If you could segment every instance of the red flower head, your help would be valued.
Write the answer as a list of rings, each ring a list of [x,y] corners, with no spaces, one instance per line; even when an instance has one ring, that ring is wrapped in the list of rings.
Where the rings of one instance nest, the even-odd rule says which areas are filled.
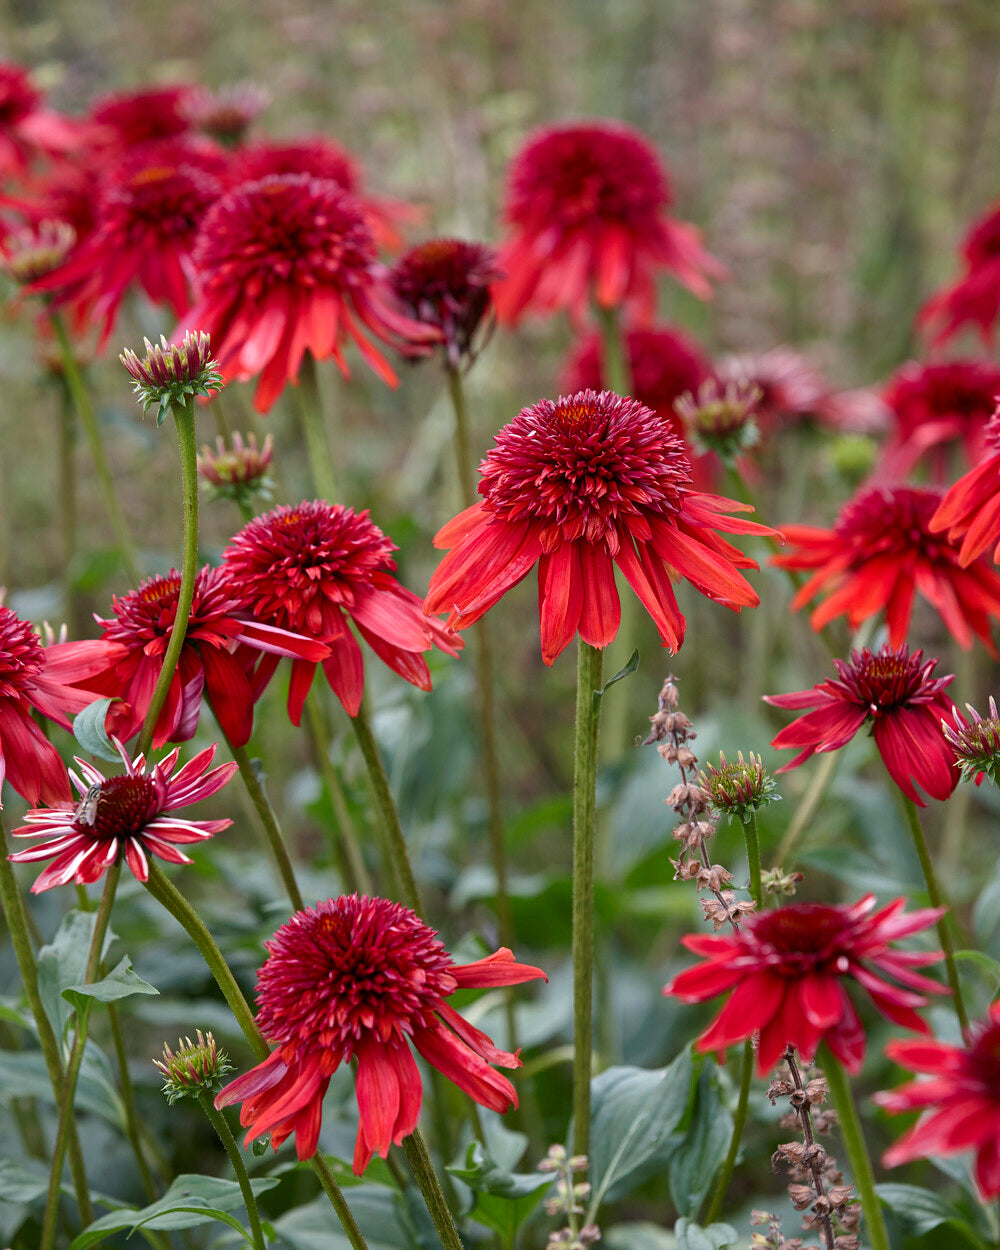
[[[964,568],[969,566],[988,548],[993,546],[992,563],[1000,563],[1000,407],[986,425],[983,437],[985,458],[948,489],[929,522],[932,533],[946,532],[948,542],[953,545],[961,543],[958,553],[958,563]]]
[[[800,754],[778,771],[783,772],[799,766],[815,753],[837,750],[851,740],[864,723],[871,720],[873,737],[888,771],[903,793],[922,806],[914,781],[935,799],[947,800],[958,783],[959,769],[942,727],[942,719],[952,716],[952,707],[944,692],[954,676],[931,677],[938,660],[922,661],[922,650],[910,654],[907,645],[896,650],[886,645],[877,654],[868,649],[852,651],[850,661],[834,660],[839,680],[828,679],[809,690],[764,698],[771,705],[795,710],[814,709],[782,730],[773,741],[773,747],[800,749]]]
[[[70,719],[93,701],[94,695],[77,688],[123,654],[122,647],[104,642],[88,641],[58,643],[44,647],[27,622],[20,619],[10,608],[0,605],[0,790],[5,778],[26,801],[53,803],[69,799],[71,793],[64,763],[30,714],[34,710],[69,729]]]
[[[794,1046],[809,1062],[822,1041],[852,1075],[860,1071],[864,1057],[866,1033],[844,984],[850,978],[868,993],[879,1012],[895,1024],[926,1034],[929,1029],[913,1008],[927,1006],[926,993],[948,993],[947,989],[913,970],[941,959],[941,952],[898,951],[888,943],[931,926],[944,909],[927,909],[905,914],[906,899],[900,898],[871,915],[876,896],[869,894],[853,905],[793,904],[749,917],[736,935],[687,935],[681,943],[707,961],[679,974],[663,991],[690,1003],[701,1002],[736,987],[717,1017],[695,1043],[699,1052],[719,1051],[758,1032],[757,1070],[762,1076],[772,1069],[788,1046]]]
[[[844,613],[852,629],[884,608],[891,645],[898,647],[906,640],[917,590],[937,610],[952,636],[965,648],[971,646],[973,632],[980,637],[990,654],[996,654],[990,635],[990,620],[1000,616],[1000,577],[982,560],[961,565],[958,549],[944,537],[931,532],[931,522],[941,502],[941,492],[934,488],[876,486],[864,488],[843,508],[832,530],[802,525],[785,526],[783,531],[792,551],[772,557],[772,563],[791,569],[815,570],[790,601],[794,611],[826,591],[829,597],[811,612],[811,625],[816,631]]]
[[[197,573],[192,608],[178,665],[154,731],[153,746],[191,740],[197,727],[203,691],[227,739],[235,746],[246,745],[252,729],[253,704],[257,696],[241,656],[233,656],[238,643],[250,654],[263,651],[314,663],[328,655],[328,648],[311,639],[245,619],[238,592],[225,569],[205,567]],[[108,731],[124,741],[140,732],[174,624],[181,576],[174,570],[170,575],[149,578],[139,589],[113,601],[114,617],[98,622],[104,626],[104,639],[121,644],[124,656],[88,685],[93,692],[122,698],[110,707],[107,718]]]
[[[397,386],[395,372],[364,331],[392,345],[437,341],[438,333],[395,312],[376,270],[374,242],[361,204],[331,181],[302,175],[282,175],[243,184],[218,201],[205,218],[194,253],[200,284],[200,299],[185,318],[185,326],[209,331],[223,374],[243,381],[260,374],[253,406],[266,413],[289,381],[295,382],[306,349],[317,359],[333,357],[346,377],[350,371],[340,349],[351,338],[367,362],[388,385]]]
[[[375,1152],[385,1159],[392,1143],[400,1144],[417,1127],[423,1086],[410,1044],[434,1067],[480,1104],[500,1113],[518,1104],[513,1085],[489,1066],[520,1067],[519,1055],[497,1049],[486,1034],[468,1024],[445,1000],[458,988],[510,985],[546,977],[539,968],[516,963],[506,947],[472,964],[456,965],[432,930],[402,904],[355,894],[321,902],[294,915],[265,945],[269,954],[257,978],[258,1026],[276,1049],[267,1060],[227,1086],[216,1098],[217,1107],[243,1102],[239,1122],[248,1128],[246,1143],[269,1134],[275,1150],[294,1131],[297,1157],[304,1160],[316,1153],[324,1095],[332,1074],[344,1062],[357,1059],[356,1088],[360,1119],[353,1169],[360,1176]]]
[[[507,276],[494,292],[499,320],[513,324],[528,310],[543,314],[567,307],[580,319],[591,295],[603,309],[630,303],[643,320],[651,316],[654,300],[652,274],[657,268],[670,268],[685,285],[704,298],[712,293],[707,278],[725,278],[726,270],[702,248],[698,229],[665,216],[673,197],[668,178],[654,149],[639,131],[609,120],[540,128],[522,145],[508,172],[505,216],[513,235],[500,251],[499,266]]]
[[[53,860],[31,886],[36,894],[71,881],[86,885],[98,880],[112,863],[123,858],[138,881],[148,880],[150,853],[175,864],[193,861],[175,845],[201,841],[231,826],[231,819],[196,821],[171,815],[175,811],[215,794],[230,780],[238,766],[230,762],[205,773],[216,752],[215,745],[197,754],[175,774],[179,747],[148,770],[143,754],[131,760],[121,744],[116,742],[127,773],[106,778],[88,762],[76,757],[82,777],[71,770],[69,774],[80,797],[79,803],[65,802],[27,812],[24,826],[13,831],[14,837],[52,837],[47,841],[8,856],[14,863]]]
[[[13,62],[0,62],[0,176],[23,172],[36,155],[54,156],[63,154],[83,141],[80,124],[42,107],[42,95],[33,85],[26,70]]]
[[[962,253],[965,271],[958,281],[933,295],[922,308],[918,316],[918,323],[928,330],[937,323],[933,339],[936,344],[943,344],[968,324],[976,326],[985,344],[990,344],[1000,309],[1000,205],[996,205],[974,224],[963,242]]]
[[[407,315],[440,331],[449,365],[454,368],[472,355],[472,338],[491,305],[490,283],[500,276],[493,250],[484,245],[447,238],[430,240],[411,249],[395,263],[390,273],[389,283]]]
[[[253,520],[234,537],[224,556],[232,585],[240,587],[243,607],[257,619],[327,643],[327,658],[322,660],[324,675],[349,715],[356,716],[361,705],[364,677],[362,651],[347,623],[349,617],[360,635],[392,670],[423,691],[431,689],[431,677],[422,653],[434,646],[454,656],[462,643],[437,623],[425,620],[419,597],[399,584],[393,575],[397,565],[390,554],[397,548],[370,519],[370,514],[322,501],[305,501],[294,507],[283,506]],[[288,699],[288,715],[297,726],[317,667],[314,659],[304,658],[294,661]],[[274,673],[278,658],[264,658],[254,680],[259,691]]]
[[[134,285],[140,286],[154,303],[167,305],[179,317],[190,304],[191,250],[202,218],[223,191],[220,179],[208,170],[217,163],[213,150],[171,141],[165,145],[151,144],[124,158],[104,182],[95,216],[94,227],[61,268],[33,286],[35,291],[56,291],[58,300],[70,303],[81,326],[96,318],[103,319],[102,348],[113,329],[122,300]]]
[[[674,404],[685,393],[696,394],[703,383],[712,377],[712,368],[698,345],[688,336],[673,326],[664,325],[656,328],[633,328],[628,331],[626,339],[633,398],[651,410],[681,438],[685,437],[684,423],[675,411]],[[602,390],[605,383],[600,335],[589,334],[578,342],[562,372],[567,391]]]
[[[93,103],[90,113],[90,119],[102,129],[111,143],[124,152],[148,141],[172,137],[188,131],[192,125],[189,115],[190,103],[199,90],[196,86],[186,84],[149,87],[129,92],[121,92],[104,95]]]
[[[1000,1001],[990,1006],[988,1019],[974,1026],[967,1048],[934,1041],[892,1041],[885,1049],[889,1058],[911,1071],[928,1075],[930,1080],[914,1081],[895,1090],[873,1094],[873,1101],[895,1115],[923,1109],[927,1113],[882,1156],[886,1168],[931,1155],[944,1156],[971,1149],[975,1151],[974,1176],[984,1203],[1000,1196],[1000,1136],[996,1130],[1000,1117]]]
[[[303,174],[315,179],[329,180],[353,196],[362,207],[376,245],[393,251],[403,245],[399,227],[419,222],[423,217],[422,211],[414,205],[389,197],[375,196],[363,189],[363,173],[358,159],[344,147],[327,138],[314,137],[282,142],[255,143],[241,150],[237,155],[234,168],[234,180],[238,182],[256,181],[271,175]]]
[[[589,391],[528,407],[498,433],[480,468],[480,502],[462,512],[435,535],[435,546],[452,549],[433,575],[424,609],[429,615],[449,611],[449,628],[464,628],[476,621],[537,564],[543,661],[550,665],[577,633],[589,644],[603,648],[615,638],[621,616],[613,571],[616,563],[654,620],[664,646],[680,649],[685,626],[670,581],[684,577],[709,597],[735,610],[759,603],[758,596],[737,570],[759,566],[713,531],[774,535],[770,528],[724,514],[753,511],[748,505],[691,490],[690,462],[681,441],[654,413],[633,399]]]
[[[922,454],[931,448],[937,449],[933,467],[938,479],[948,470],[944,444],[962,441],[967,461],[972,465],[980,459],[984,446],[985,429],[1000,396],[1000,367],[983,360],[956,360],[937,364],[908,363],[897,370],[883,395],[893,417],[893,428],[886,456],[889,474],[902,478]]]

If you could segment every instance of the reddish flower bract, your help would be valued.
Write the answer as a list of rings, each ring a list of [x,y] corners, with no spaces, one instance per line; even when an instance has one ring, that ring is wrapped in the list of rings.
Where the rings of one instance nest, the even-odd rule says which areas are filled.
[[[984,1203],[1000,1197],[1000,1135],[996,1132],[1000,1116],[1000,1002],[992,1003],[987,1019],[973,1026],[968,1046],[960,1047],[937,1041],[891,1041],[885,1050],[888,1057],[900,1065],[932,1079],[914,1081],[895,1090],[873,1094],[873,1101],[894,1115],[919,1110],[926,1112],[885,1154],[882,1160],[887,1168],[932,1155],[945,1156],[970,1149],[975,1152],[974,1177]]]
[[[984,449],[987,424],[995,409],[1000,392],[1000,368],[988,361],[972,359],[930,364],[911,362],[898,369],[885,390],[884,398],[893,416],[893,428],[886,454],[887,472],[903,478],[918,459],[933,449],[932,466],[938,480],[946,470],[946,444],[961,441],[967,462],[973,465],[979,460]]]
[[[506,278],[496,286],[495,299],[499,320],[513,324],[527,311],[547,313],[566,307],[580,318],[591,295],[605,309],[629,302],[643,320],[651,314],[654,301],[652,274],[659,268],[669,269],[695,293],[705,298],[712,292],[707,279],[726,277],[725,268],[702,248],[696,227],[668,218],[665,211],[673,199],[670,183],[654,149],[640,132],[622,124],[606,120],[541,128],[529,137],[512,161],[508,174],[504,215],[512,237],[501,249],[499,261]]]
[[[506,947],[470,965],[456,965],[432,930],[402,904],[355,894],[325,901],[297,913],[265,944],[269,953],[257,979],[258,1024],[267,1039],[278,1047],[267,1060],[228,1085],[216,1098],[217,1108],[242,1101],[240,1123],[248,1128],[246,1143],[269,1133],[275,1150],[294,1132],[297,1157],[304,1160],[316,1153],[324,1096],[332,1074],[345,1061],[357,1059],[356,1089],[360,1118],[353,1168],[359,1176],[376,1152],[385,1159],[392,1143],[398,1144],[416,1128],[421,1106],[422,1083],[410,1046],[478,1103],[500,1113],[518,1102],[513,1085],[490,1066],[519,1067],[519,1056],[496,1048],[487,1035],[471,1026],[444,1000],[458,988],[509,985],[546,977],[540,969],[516,963]]]
[[[294,507],[283,506],[250,522],[232,541],[223,556],[233,585],[239,587],[243,609],[259,621],[304,634],[327,645],[328,655],[322,662],[324,675],[350,716],[358,715],[365,681],[361,648],[347,625],[348,618],[379,658],[403,678],[424,691],[431,688],[430,674],[422,653],[435,646],[454,656],[463,644],[440,625],[424,618],[419,597],[399,584],[395,579],[394,543],[371,521],[369,513],[319,501],[305,501]],[[288,699],[289,717],[297,725],[317,667],[315,660],[294,660]],[[255,675],[255,689],[261,690],[273,674],[278,661],[276,655],[263,660]]]
[[[971,227],[962,245],[964,272],[959,280],[933,295],[918,314],[918,324],[933,331],[933,342],[943,344],[966,326],[976,326],[985,344],[990,344],[1000,310],[1000,205],[995,205]]]
[[[703,593],[734,610],[759,603],[757,594],[737,570],[758,565],[713,531],[774,535],[770,528],[725,514],[752,511],[748,505],[691,490],[690,462],[681,442],[655,414],[634,400],[606,392],[583,391],[556,401],[541,400],[501,429],[480,467],[482,501],[463,511],[435,535],[435,547],[452,548],[433,575],[424,609],[429,614],[449,612],[448,625],[459,630],[473,624],[537,564],[543,660],[550,665],[578,632],[587,643],[602,648],[615,638],[620,620],[620,604],[613,574],[616,564],[651,615],[664,646],[679,649],[685,626],[670,580],[684,577]]]
[[[15,837],[51,837],[47,841],[8,856],[14,863],[53,860],[31,886],[34,894],[74,881],[86,885],[98,880],[111,864],[122,858],[139,881],[148,880],[150,853],[171,863],[191,863],[191,859],[176,846],[207,839],[233,824],[229,819],[195,821],[172,815],[175,811],[215,794],[231,779],[238,766],[231,762],[205,772],[215,755],[215,745],[200,752],[175,773],[180,748],[147,769],[144,755],[131,759],[120,743],[116,742],[127,773],[107,778],[85,760],[75,757],[81,773],[68,772],[80,797],[80,804],[66,802],[27,812],[24,825],[12,832]]]
[[[696,1044],[699,1051],[720,1051],[759,1032],[757,1067],[761,1076],[771,1070],[789,1044],[810,1061],[822,1041],[851,1074],[861,1070],[865,1048],[865,1031],[844,983],[850,979],[865,990],[883,1016],[902,1027],[925,1033],[929,1030],[914,1009],[928,1005],[927,993],[948,993],[947,989],[913,970],[942,958],[940,951],[899,951],[888,943],[932,926],[942,909],[928,909],[905,913],[906,900],[901,897],[871,915],[876,899],[870,893],[853,905],[793,904],[749,917],[737,935],[687,935],[682,944],[707,961],[679,974],[662,992],[689,1003],[702,1002],[730,989],[734,992]]]
[[[994,564],[1000,563],[1000,411],[994,413],[985,429],[983,439],[987,453],[982,460],[948,489],[928,523],[932,532],[946,532],[948,543],[961,545],[958,551],[958,562],[963,567],[969,566],[988,548],[993,546],[992,559]]]
[[[765,697],[765,701],[777,707],[796,710],[813,709],[780,732],[772,742],[773,747],[800,749],[798,756],[777,771],[782,772],[797,767],[818,752],[834,751],[847,744],[864,724],[871,721],[874,741],[893,780],[910,799],[924,806],[914,783],[941,802],[951,796],[960,776],[955,756],[945,737],[942,720],[952,716],[952,704],[943,692],[954,677],[932,677],[938,659],[923,660],[922,650],[910,654],[907,645],[895,650],[886,644],[875,654],[870,649],[852,651],[849,661],[834,660],[839,679],[826,679],[810,690]]]

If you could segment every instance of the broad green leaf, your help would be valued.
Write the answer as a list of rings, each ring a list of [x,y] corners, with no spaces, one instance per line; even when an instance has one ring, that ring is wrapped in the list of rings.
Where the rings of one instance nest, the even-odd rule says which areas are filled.
[[[116,698],[100,698],[88,705],[73,719],[73,734],[83,751],[97,757],[120,765],[122,761],[121,756],[110,740],[105,729],[105,720],[108,709],[113,702],[121,701]]]
[[[77,1109],[99,1115],[117,1128],[123,1128],[123,1108],[108,1066],[107,1059],[96,1045],[88,1040],[76,1090],[75,1103]],[[0,1101],[16,1097],[33,1097],[53,1106],[55,1101],[44,1058],[39,1050],[14,1052],[0,1051]]]
[[[591,1182],[599,1201],[614,1201],[628,1194],[644,1179],[666,1164],[677,1143],[671,1136],[680,1124],[688,1105],[692,1075],[690,1051],[685,1050],[665,1069],[649,1070],[633,1067],[613,1067],[598,1075],[592,1083]]]
[[[885,1183],[876,1186],[876,1192],[883,1203],[889,1208],[908,1234],[920,1236],[946,1222],[952,1221],[969,1228],[958,1209],[949,1201],[937,1193],[920,1187],[901,1183]],[[969,1232],[975,1241],[975,1235],[970,1227]]]
[[[981,951],[972,949],[954,951],[954,958],[959,961],[964,961],[970,963],[981,972],[990,985],[991,992],[995,993],[1000,986],[1000,962]]]
[[[674,1226],[674,1233],[676,1238],[677,1250],[722,1250],[726,1247],[736,1244],[738,1237],[737,1231],[730,1225],[723,1223],[714,1223],[704,1228],[687,1218],[681,1217]]]
[[[39,1170],[31,1169],[11,1159],[1,1159],[0,1164],[0,1202],[30,1204],[47,1193],[48,1185],[48,1174]]]
[[[80,1011],[89,999],[107,1003],[134,995],[157,995],[159,991],[134,973],[130,959],[126,954],[106,977],[93,983],[73,985],[65,988],[62,992],[64,998]]]
[[[62,1038],[76,1008],[61,996],[64,989],[80,984],[84,979],[96,913],[83,911],[75,908],[67,912],[51,942],[40,949],[38,959],[38,990],[47,1015],[57,1036]],[[102,951],[102,958],[115,937],[109,930]]]
[[[351,1190],[346,1200],[365,1235],[368,1250],[420,1250],[407,1218],[405,1209],[399,1196],[380,1186],[361,1185]],[[325,1195],[321,1194],[311,1203],[292,1209],[273,1221],[281,1246],[296,1250],[350,1250],[350,1244],[337,1217]]]
[[[472,1218],[499,1233],[506,1244],[511,1241],[524,1221],[536,1207],[544,1191],[555,1179],[551,1173],[514,1173],[501,1166],[487,1153],[479,1142],[470,1142],[463,1165],[448,1167],[448,1171],[474,1191],[474,1206],[470,1213]],[[526,1141],[521,1134],[507,1133],[507,1141],[497,1137],[501,1153],[516,1163],[523,1153]]]
[[[669,1184],[675,1207],[689,1216],[697,1213],[728,1150],[732,1133],[732,1117],[723,1104],[719,1092],[717,1063],[710,1059],[704,1061],[696,1086],[694,1106],[686,1134],[673,1152],[669,1161]]]
[[[194,1174],[183,1174],[175,1179],[165,1195],[156,1202],[140,1210],[122,1209],[111,1212],[94,1221],[72,1242],[70,1250],[85,1250],[98,1244],[112,1232],[143,1227],[161,1230],[184,1229],[219,1220],[242,1230],[242,1226],[227,1213],[243,1207],[243,1198],[238,1182]],[[256,1196],[280,1183],[271,1177],[251,1180],[251,1186]]]
[[[657,1225],[647,1222],[630,1222],[616,1225],[604,1231],[601,1243],[608,1250],[677,1250],[677,1241],[674,1235]]]

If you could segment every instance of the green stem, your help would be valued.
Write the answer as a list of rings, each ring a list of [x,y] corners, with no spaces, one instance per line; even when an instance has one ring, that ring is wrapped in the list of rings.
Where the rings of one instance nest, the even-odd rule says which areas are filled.
[[[368,895],[372,893],[372,882],[364,860],[354,823],[350,813],[339,777],[330,757],[329,744],[326,721],[314,688],[306,698],[305,707],[307,729],[317,767],[330,798],[337,826],[337,833],[331,839],[341,873],[349,889]]]
[[[227,735],[226,739],[231,753],[238,766],[243,783],[257,813],[268,845],[277,866],[283,885],[294,910],[301,911],[305,905],[296,880],[293,866],[276,815],[259,776],[245,746],[236,746]]]
[[[73,1115],[76,1086],[84,1054],[92,1001],[88,1000],[85,1006],[77,1011],[76,1029],[67,1067],[59,1110],[59,1121],[53,1149],[49,1185],[43,1221],[40,1250],[51,1250],[54,1245],[63,1168]],[[121,870],[120,858],[107,869],[101,900],[95,917],[93,933],[85,967],[84,984],[91,984],[97,977]]]
[[[174,916],[194,942],[224,996],[256,1059],[265,1060],[271,1052],[254,1019],[253,1014],[222,953],[211,934],[194,909],[166,876],[157,863],[151,861],[149,878],[146,885],[151,895]],[[342,1224],[354,1250],[367,1250],[366,1243],[332,1174],[322,1158],[317,1154],[310,1163]]]
[[[443,1250],[465,1250],[423,1138],[418,1128],[403,1140],[403,1145],[409,1165],[423,1196],[428,1211],[435,1226]]]
[[[18,968],[35,1024],[39,1042],[57,1105],[61,1103],[65,1081],[60,1045],[44,1008],[38,989],[37,968],[27,922],[27,916],[12,867],[7,859],[8,847],[3,824],[0,820],[0,900]],[[75,1122],[71,1121],[68,1127],[68,1153],[74,1192],[82,1221],[88,1225],[94,1218],[82,1152]]]
[[[763,909],[763,895],[761,877],[761,861],[756,811],[750,808],[745,819],[741,817],[741,823],[743,831],[748,859],[749,873],[749,892],[759,911]]]
[[[182,483],[184,528],[182,572],[176,611],[167,647],[138,741],[138,753],[147,754],[153,739],[157,720],[165,703],[182,651],[193,600],[198,560],[198,491],[196,430],[193,404],[175,406],[172,410],[177,434]]]
[[[74,356],[64,322],[57,311],[49,309],[50,322],[60,347],[64,376],[89,444],[92,458],[112,527],[131,582],[137,586],[142,575],[133,548],[131,532],[117,498],[111,471],[104,449],[99,427],[87,389]]]
[[[255,1250],[266,1250],[266,1244],[256,1200],[242,1156],[236,1141],[222,1112],[215,1108],[211,1093],[205,1089],[201,1089],[198,1094],[198,1101],[212,1125],[228,1155],[241,1191],[249,1220],[252,1239]]]
[[[462,506],[468,507],[475,503],[477,498],[475,466],[473,462],[467,405],[461,371],[446,364],[445,371],[449,393],[455,418],[456,448],[456,459]]]
[[[619,311],[616,307],[609,308],[597,307],[596,311],[601,337],[602,379],[604,386],[619,395],[626,396],[630,394],[632,386],[630,365],[628,360],[625,336],[621,326]]]
[[[872,1250],[891,1250],[880,1201],[876,1193],[873,1170],[847,1074],[824,1043],[820,1049],[819,1062],[826,1077],[833,1105],[837,1113],[840,1130],[847,1152],[857,1193],[860,1199]]]
[[[954,956],[954,946],[948,921],[951,908],[940,888],[923,831],[916,805],[910,797],[899,793],[906,819],[920,863],[932,908],[946,908],[946,913],[938,918],[936,927],[944,954],[946,975],[952,994],[952,1001],[964,1039],[969,1040],[969,1021],[962,994],[957,965]]]
[[[701,1222],[703,1226],[709,1225],[719,1220],[722,1214],[724,1201],[734,1170],[746,1122],[749,1096],[753,1080],[754,1052],[752,1043],[749,1038],[744,1044],[742,1060],[738,1103],[734,1114],[732,1135],[727,1155],[713,1192],[707,1212]]]
[[[398,897],[418,915],[423,916],[422,905],[395,803],[392,795],[380,750],[371,727],[363,700],[357,715],[351,719],[373,789],[381,820],[380,825],[384,836],[382,849],[384,865],[393,878]]]
[[[311,353],[307,351],[303,357],[300,369],[300,385],[293,389],[295,402],[302,428],[313,482],[317,495],[332,503],[337,499],[336,475],[331,455],[318,384],[315,361]]]
[[[62,386],[60,391],[58,468],[63,606],[63,615],[70,637],[76,637],[78,633],[76,606],[72,578],[72,566],[76,552],[78,520],[77,509],[77,489],[75,467],[75,429],[72,400],[68,387]]]
[[[835,772],[840,756],[840,751],[832,751],[823,754],[822,759],[813,773],[810,783],[798,804],[777,852],[774,864],[785,867],[791,854],[797,847],[823,796]]]
[[[142,1184],[149,1202],[155,1201],[158,1195],[140,1140],[133,1085],[129,1070],[120,1017],[115,1002],[109,1002],[107,1006],[119,1075],[119,1081],[125,1117],[126,1134],[136,1160]]]
[[[573,877],[572,932],[574,1043],[573,1077],[574,1155],[589,1154],[592,1009],[594,946],[594,850],[596,823],[596,782],[600,704],[594,694],[601,686],[602,651],[578,638],[578,653],[573,808]]]

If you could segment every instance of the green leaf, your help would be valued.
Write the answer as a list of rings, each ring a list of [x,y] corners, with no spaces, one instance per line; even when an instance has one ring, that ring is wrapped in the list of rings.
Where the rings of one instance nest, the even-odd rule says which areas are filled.
[[[130,959],[126,954],[106,977],[93,983],[73,985],[65,988],[62,992],[63,997],[80,1011],[91,1000],[107,1003],[137,994],[146,995],[158,995],[159,991],[154,987],[134,973]]]
[[[97,1046],[88,1040],[75,1097],[76,1109],[100,1115],[116,1128],[123,1128],[123,1107],[111,1077],[106,1058]],[[16,1097],[34,1097],[45,1103],[54,1105],[54,1098],[44,1058],[39,1050],[15,1052],[0,1051],[0,1099],[5,1100]]]
[[[87,958],[93,933],[96,913],[72,908],[63,919],[51,943],[41,947],[38,958],[38,990],[44,1007],[57,1037],[62,1038],[75,1009],[62,995],[62,990],[80,984],[85,977]],[[109,947],[114,935],[109,931],[105,939],[102,957]]]
[[[501,1166],[490,1156],[479,1142],[471,1142],[467,1148],[463,1166],[450,1165],[447,1170],[474,1191],[475,1199],[471,1217],[500,1234],[506,1244],[513,1239],[521,1225],[539,1203],[543,1191],[555,1180],[551,1173],[517,1174]],[[495,1143],[511,1165],[519,1160],[527,1144],[523,1135],[507,1132],[505,1140],[494,1133]]]
[[[418,1250],[418,1245],[409,1224],[401,1198],[384,1187],[363,1185],[351,1189],[349,1202],[352,1212],[364,1232],[368,1250]],[[337,1217],[325,1195],[321,1194],[313,1202],[292,1209],[274,1221],[274,1227],[280,1239],[280,1244],[295,1250],[351,1250],[349,1242]]]
[[[663,1166],[678,1144],[671,1136],[680,1124],[688,1105],[692,1075],[692,1063],[689,1051],[685,1049],[666,1069],[648,1070],[635,1067],[612,1067],[592,1081],[591,1182],[598,1201],[614,1201],[628,1194],[645,1178]]]
[[[735,1243],[738,1237],[737,1231],[730,1225],[723,1223],[714,1223],[704,1228],[682,1216],[673,1227],[678,1250],[720,1250]]]
[[[639,653],[637,649],[632,652],[624,667],[607,680],[601,688],[593,692],[593,706],[597,707],[609,688],[614,684],[637,671],[639,666]]]
[[[182,1174],[175,1179],[165,1195],[156,1202],[140,1210],[124,1209],[113,1211],[91,1223],[71,1244],[70,1250],[86,1250],[102,1241],[112,1232],[143,1227],[165,1230],[189,1228],[216,1221],[223,1222],[243,1232],[242,1226],[227,1213],[243,1206],[242,1192],[237,1182],[194,1174]],[[255,1195],[275,1187],[279,1182],[271,1177],[251,1180],[251,1186]]]
[[[93,701],[73,719],[73,734],[80,746],[84,751],[101,759],[119,764],[122,762],[122,757],[109,739],[105,727],[105,719],[109,706],[120,699],[107,697]]]
[[[991,992],[995,993],[1000,987],[1000,962],[981,951],[973,949],[962,949],[954,952],[954,959],[968,962],[981,971],[991,987]]]
[[[946,1222],[953,1222],[966,1227],[973,1240],[977,1239],[973,1230],[969,1227],[959,1211],[952,1203],[935,1192],[911,1185],[900,1183],[885,1183],[876,1186],[876,1192],[881,1200],[892,1212],[907,1233],[914,1236],[920,1236]]]
[[[617,1225],[605,1231],[600,1244],[610,1250],[677,1250],[677,1241],[674,1235],[657,1225],[647,1222],[630,1222]]]
[[[669,1186],[676,1208],[690,1216],[697,1213],[728,1150],[732,1133],[732,1117],[723,1104],[719,1091],[718,1065],[709,1058],[704,1062],[696,1085],[694,1106],[686,1134],[672,1154],[669,1163]]]
[[[48,1187],[48,1175],[38,1170],[30,1169],[19,1163],[9,1159],[2,1159],[0,1163],[0,1201],[11,1203],[29,1204],[46,1195]]]

